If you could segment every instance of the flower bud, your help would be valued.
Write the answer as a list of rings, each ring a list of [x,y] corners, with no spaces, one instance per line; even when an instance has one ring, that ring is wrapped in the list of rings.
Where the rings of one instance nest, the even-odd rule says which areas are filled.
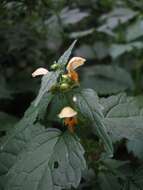
[[[59,64],[55,63],[52,65],[51,64],[51,69],[54,70],[58,70],[60,66]]]
[[[69,89],[69,85],[67,83],[63,83],[60,85],[60,89],[63,90],[68,90]]]

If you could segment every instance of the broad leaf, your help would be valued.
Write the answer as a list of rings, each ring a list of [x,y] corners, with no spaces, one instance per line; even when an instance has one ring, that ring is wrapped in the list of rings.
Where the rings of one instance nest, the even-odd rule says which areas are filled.
[[[91,123],[92,121],[93,127],[93,132],[97,133],[104,143],[105,145],[105,147],[110,156],[112,156],[113,152],[112,142],[111,142],[110,138],[107,133],[106,129],[103,123],[104,117],[103,117],[101,105],[99,103],[98,97],[95,91],[91,89],[83,89],[77,94],[75,94],[77,100],[75,103],[77,107],[77,109],[79,109],[81,114],[87,118]]]
[[[119,94],[119,95],[101,99],[101,103],[103,106],[104,107],[105,125],[106,126],[108,131],[112,137],[113,140],[116,141],[121,139],[124,138],[131,140],[143,140],[143,104],[142,102],[143,98],[141,97],[133,98],[129,98],[124,94]]]
[[[124,167],[125,169],[126,167],[127,162],[125,161],[121,161],[113,159],[106,159],[104,160],[103,158],[103,162],[102,164],[104,165],[99,166],[102,168],[99,171],[99,173],[97,177],[97,180],[101,189],[102,190],[106,190],[104,189],[110,190],[114,189],[119,190],[121,190],[121,180],[120,182],[119,178],[121,179],[125,179],[126,176],[125,173],[122,171]]]
[[[10,131],[12,132],[6,136],[0,148],[0,175],[4,175],[14,163],[17,156],[25,147],[28,142],[38,133],[44,130],[44,127],[38,124],[34,125],[35,121],[39,118],[41,118],[43,117],[49,102],[51,99],[51,94],[49,94],[45,96],[45,98],[39,103],[41,104],[37,107],[34,106],[34,101],[26,112],[22,120],[15,126],[14,130]]]
[[[76,188],[80,182],[81,176],[82,171],[86,168],[86,164],[83,155],[84,151],[80,144],[78,139],[71,134],[66,131],[63,135],[58,129],[50,129],[38,134],[31,141],[27,146],[23,152],[18,156],[17,161],[13,167],[12,167],[8,173],[7,178],[8,179],[7,184],[5,190],[10,190],[18,188],[22,190],[26,190],[30,189],[35,190],[43,190],[68,189],[72,187],[72,186]]]

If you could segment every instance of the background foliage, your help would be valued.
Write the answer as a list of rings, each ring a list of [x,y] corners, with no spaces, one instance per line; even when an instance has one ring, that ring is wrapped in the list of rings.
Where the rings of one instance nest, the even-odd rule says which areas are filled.
[[[9,0],[2,0],[0,3],[0,105],[0,133],[2,142],[6,134],[10,134],[13,127],[20,119],[31,102],[35,97],[40,86],[40,79],[32,80],[31,73],[37,68],[43,66],[47,68],[64,52],[73,40],[79,39],[73,52],[73,56],[81,56],[87,58],[87,63],[80,72],[80,78],[83,87],[95,89],[100,98],[100,103],[104,108],[103,112],[105,119],[104,123],[113,142],[115,151],[113,159],[104,159],[104,155],[101,157],[102,149],[102,145],[96,135],[88,134],[82,143],[85,149],[89,169],[83,174],[82,181],[78,189],[82,190],[91,189],[97,189],[102,190],[107,189],[138,190],[142,189],[143,180],[142,160],[143,162],[143,100],[142,96],[143,86],[143,15],[143,4],[142,0],[76,0],[34,0],[21,0],[17,1]],[[38,112],[32,112],[32,121],[28,118],[24,119],[24,126],[34,122]],[[14,156],[7,160],[10,166],[14,158]],[[0,174],[2,175],[7,171],[4,167]],[[42,111],[39,111],[41,115],[38,117],[42,117]],[[27,135],[25,140],[29,141]],[[81,136],[85,136],[84,131]],[[1,176],[0,181],[4,181]]]

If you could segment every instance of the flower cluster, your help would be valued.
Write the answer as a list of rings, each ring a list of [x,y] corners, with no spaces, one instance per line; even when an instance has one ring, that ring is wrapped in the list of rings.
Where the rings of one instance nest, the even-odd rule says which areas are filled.
[[[67,89],[69,85],[68,82],[69,81],[71,81],[76,84],[79,83],[79,78],[78,74],[75,70],[79,67],[83,65],[86,60],[84,58],[78,57],[74,57],[70,59],[66,67],[67,73],[63,74],[61,77],[61,81],[60,88],[63,89]],[[78,122],[77,117],[77,113],[74,109],[69,106],[65,107],[64,107],[58,115],[59,118],[63,120],[64,120],[64,125],[67,126],[70,132],[73,133]],[[43,68],[37,68],[32,74],[33,78],[34,77],[42,75],[45,75],[49,73],[49,71],[47,69]],[[50,68],[55,68],[56,64],[55,64]]]

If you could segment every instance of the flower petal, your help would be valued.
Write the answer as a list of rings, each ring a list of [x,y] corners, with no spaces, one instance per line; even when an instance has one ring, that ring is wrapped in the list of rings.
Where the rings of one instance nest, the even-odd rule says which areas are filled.
[[[78,82],[79,80],[78,73],[76,71],[72,70],[68,72],[68,75],[73,81]]]
[[[78,114],[77,113],[77,112],[70,107],[64,107],[58,115],[58,117],[62,119],[62,118],[66,118],[73,117]]]
[[[43,68],[39,68],[37,69],[32,73],[32,77],[35,77],[41,75],[46,75],[49,71],[47,69]]]
[[[67,65],[66,69],[69,71],[72,70],[74,70],[80,66],[83,65],[86,60],[87,59],[85,59],[81,57],[74,57],[72,58],[71,58]]]

